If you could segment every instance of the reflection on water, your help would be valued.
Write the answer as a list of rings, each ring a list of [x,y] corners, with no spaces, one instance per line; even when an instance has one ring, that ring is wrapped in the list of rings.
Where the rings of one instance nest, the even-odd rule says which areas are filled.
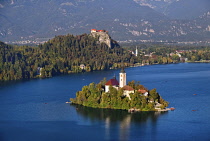
[[[72,105],[70,106],[74,106],[78,114],[84,118],[86,120],[93,122],[101,121],[104,122],[105,126],[105,134],[107,139],[111,138],[112,130],[111,130],[113,126],[117,126],[119,134],[119,140],[129,140],[131,126],[134,125],[142,125],[149,122],[155,127],[158,117],[164,114],[166,114],[169,112],[144,112],[132,113],[132,114],[127,112],[127,110],[120,110],[104,109],[92,108],[76,105]],[[145,130],[147,129],[142,129]],[[151,129],[154,130],[156,129]]]

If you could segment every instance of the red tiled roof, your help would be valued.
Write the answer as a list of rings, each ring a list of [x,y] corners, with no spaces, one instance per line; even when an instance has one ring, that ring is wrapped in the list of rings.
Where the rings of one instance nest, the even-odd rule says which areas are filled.
[[[142,90],[140,89],[137,91],[143,94],[147,92],[146,90]]]
[[[108,34],[108,31],[104,30],[91,29],[91,31],[100,32],[107,32]]]
[[[111,79],[104,85],[110,85],[114,86],[119,85],[119,82],[115,79]]]
[[[133,91],[134,90],[131,86],[125,85],[122,89],[124,90]]]

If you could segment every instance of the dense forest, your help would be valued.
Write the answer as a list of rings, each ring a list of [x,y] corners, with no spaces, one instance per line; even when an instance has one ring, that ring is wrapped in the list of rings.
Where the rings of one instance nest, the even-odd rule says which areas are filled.
[[[134,81],[128,82],[128,85],[132,87],[136,91],[132,94],[130,94],[130,99],[127,97],[123,95],[123,89],[121,88],[118,90],[112,86],[109,88],[109,92],[105,93],[104,90],[104,85],[106,81],[102,80],[99,84],[91,83],[90,82],[89,86],[83,86],[82,91],[78,91],[76,94],[76,98],[71,98],[70,101],[74,104],[82,105],[84,106],[96,108],[101,108],[118,109],[127,110],[133,108],[137,109],[141,111],[156,111],[155,106],[160,105],[158,108],[164,109],[168,106],[168,102],[163,99],[156,90],[156,89],[149,90],[149,91],[142,85],[139,84]],[[143,94],[138,91],[139,89],[143,89],[147,90],[149,92],[148,96],[143,95]]]
[[[112,40],[113,48],[109,48],[106,44],[99,44],[97,38],[85,34],[78,36],[69,35],[63,36],[57,36],[47,42],[36,47],[7,45],[0,41],[0,80],[11,80],[26,79],[40,77],[44,78],[47,77],[51,77],[60,74],[75,73],[85,71],[103,70],[113,68],[117,68],[121,66],[123,61],[125,66],[130,66],[134,64],[134,56],[121,47],[114,41]]]
[[[109,69],[120,68],[122,65],[126,67],[130,66],[139,65],[166,64],[172,63],[187,62],[210,62],[210,47],[178,46],[154,45],[137,45],[138,49],[138,54],[139,55],[135,56],[135,52],[136,46],[128,46],[120,47],[116,41],[112,40],[112,48],[109,48],[105,43],[99,44],[98,39],[86,34],[76,36],[68,34],[69,35],[57,36],[43,44],[36,46],[26,46],[8,45],[0,41],[0,81],[15,80],[37,78],[43,78],[50,77],[61,74],[76,73],[86,71],[86,72],[98,70],[105,70]]]

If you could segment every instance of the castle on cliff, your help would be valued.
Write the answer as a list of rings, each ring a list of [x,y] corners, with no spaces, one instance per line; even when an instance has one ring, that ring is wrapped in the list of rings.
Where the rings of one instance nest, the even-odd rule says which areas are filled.
[[[101,32],[99,33],[103,32],[107,33],[109,32],[105,30],[101,30],[91,29],[91,33],[94,33],[98,32],[96,33]]]
[[[91,34],[94,38],[99,37],[99,43],[104,43],[110,48],[112,48],[111,38],[108,33],[109,32],[105,30],[101,30],[91,29],[91,32],[90,36]]]

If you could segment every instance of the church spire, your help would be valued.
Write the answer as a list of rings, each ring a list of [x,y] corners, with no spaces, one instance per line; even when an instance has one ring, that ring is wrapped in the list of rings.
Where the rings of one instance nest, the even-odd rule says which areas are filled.
[[[122,67],[120,73],[125,73],[124,67]]]
[[[135,55],[138,56],[138,50],[136,45],[136,50]]]
[[[116,76],[115,73],[113,79],[116,79]]]

